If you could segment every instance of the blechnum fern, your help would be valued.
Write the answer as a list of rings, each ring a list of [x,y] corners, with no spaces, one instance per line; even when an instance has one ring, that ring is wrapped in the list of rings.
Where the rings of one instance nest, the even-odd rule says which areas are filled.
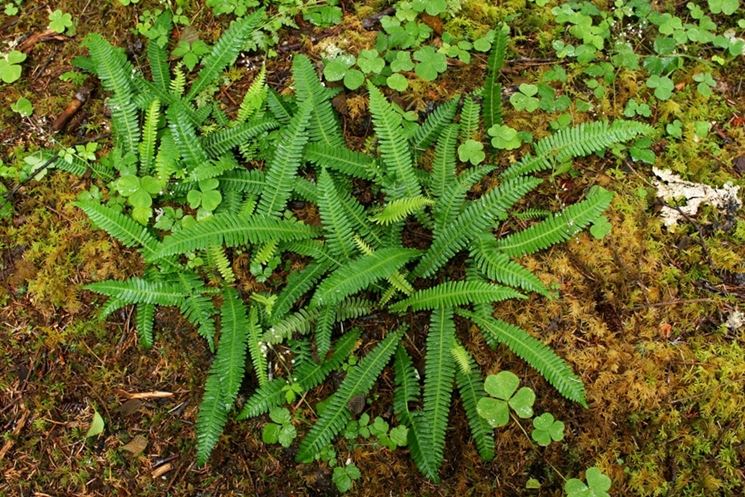
[[[206,463],[231,413],[246,370],[252,369],[259,385],[242,407],[238,418],[257,416],[322,383],[359,346],[359,332],[341,332],[361,316],[381,311],[398,315],[402,323],[427,323],[424,343],[412,343],[421,333],[411,334],[404,328],[379,330],[380,341],[362,347],[369,352],[351,369],[299,446],[297,460],[307,461],[336,437],[351,418],[350,400],[367,394],[395,354],[394,413],[409,430],[409,449],[420,471],[435,481],[445,453],[445,437],[452,398],[460,395],[478,451],[486,460],[494,456],[493,433],[475,411],[483,394],[481,369],[456,331],[459,326],[476,325],[491,346],[503,345],[538,371],[566,398],[586,406],[584,387],[567,363],[526,331],[493,316],[493,304],[534,292],[549,295],[547,288],[518,258],[564,241],[595,222],[610,203],[614,194],[597,186],[589,189],[583,200],[554,214],[544,213],[526,229],[517,232],[509,214],[535,211],[518,204],[542,182],[531,174],[579,156],[597,152],[648,131],[644,125],[626,121],[582,124],[538,142],[533,153],[499,173],[496,166],[472,167],[456,159],[457,142],[486,135],[479,126],[501,123],[499,76],[508,39],[499,30],[482,96],[444,102],[416,129],[404,131],[400,110],[374,86],[368,86],[372,123],[377,136],[377,156],[348,149],[331,103],[334,93],[321,85],[308,58],[298,54],[292,66],[296,92],[294,98],[283,97],[267,86],[263,68],[232,121],[206,96],[257,26],[258,13],[231,25],[188,89],[181,75],[173,85],[158,46],[147,47],[154,81],[148,81],[127,62],[122,52],[95,35],[87,40],[92,67],[113,96],[114,149],[103,161],[115,176],[106,205],[92,195],[77,202],[95,224],[128,247],[137,247],[147,265],[143,277],[89,284],[88,288],[109,298],[101,315],[135,304],[141,343],[152,346],[156,306],[177,306],[217,354],[207,378],[196,425],[198,463]],[[241,295],[231,261],[238,252],[248,253],[254,278],[265,282],[284,259],[292,269],[285,279],[276,274],[272,289]],[[298,350],[295,365],[268,372],[273,346],[285,341]],[[313,204],[318,220],[287,208],[291,198]],[[381,194],[365,205],[356,197],[360,184]],[[422,385],[410,356],[425,350]],[[462,280],[447,280],[453,266],[461,268]],[[307,352],[314,345],[317,359]]]

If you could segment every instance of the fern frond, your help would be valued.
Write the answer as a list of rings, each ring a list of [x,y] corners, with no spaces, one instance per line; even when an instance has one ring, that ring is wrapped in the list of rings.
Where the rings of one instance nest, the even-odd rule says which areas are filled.
[[[267,97],[267,105],[272,114],[278,121],[284,125],[289,123],[293,114],[292,106],[280,95],[274,90],[270,88]]]
[[[236,419],[239,421],[258,416],[270,411],[274,407],[281,405],[285,400],[285,393],[284,389],[287,384],[284,378],[275,378],[257,388],[251,396],[246,401]]]
[[[266,83],[266,66],[264,63],[259,73],[251,84],[244,97],[238,110],[236,120],[241,123],[246,121],[257,113],[262,107],[266,101],[268,90]]]
[[[191,294],[180,303],[179,308],[186,319],[193,325],[197,327],[198,334],[204,338],[207,342],[211,351],[214,351],[214,340],[216,328],[214,318],[216,311],[211,299],[205,296],[196,294]]]
[[[497,241],[496,248],[510,257],[517,257],[539,251],[557,243],[567,240],[595,221],[610,204],[613,198],[613,193],[600,187],[594,186],[589,191],[585,199],[566,208],[547,219],[531,226],[522,231],[512,234]]]
[[[394,412],[399,421],[405,424],[410,424],[411,420],[411,413],[409,407],[410,402],[419,402],[421,391],[421,387],[418,378],[418,374],[409,355],[406,351],[403,346],[399,345],[394,360],[395,388],[394,392],[393,405]]]
[[[578,403],[583,406],[587,406],[583,383],[573,372],[570,366],[553,352],[551,348],[534,338],[525,331],[515,326],[490,316],[459,309],[456,313],[470,320],[480,328],[489,344],[493,347],[500,343],[505,344],[509,349],[535,369],[563,396]]]
[[[316,324],[316,347],[320,357],[324,357],[330,348],[334,322],[336,315],[335,307],[330,306],[326,306],[321,308],[319,317]]]
[[[390,276],[420,252],[415,250],[402,248],[385,248],[377,251],[373,254],[360,256],[332,272],[317,288],[311,302],[312,306],[332,305],[380,280]]]
[[[357,318],[371,314],[375,307],[374,303],[371,301],[366,299],[355,297],[351,297],[339,303],[336,307],[336,321],[338,322]]]
[[[375,223],[383,225],[388,225],[403,221],[410,215],[420,211],[427,206],[434,205],[434,201],[421,195],[411,197],[405,197],[393,200],[386,204],[381,211],[369,218]]]
[[[155,304],[138,303],[136,306],[136,327],[141,346],[147,349],[151,348],[153,344],[153,332],[155,312]]]
[[[468,207],[439,233],[436,233],[432,244],[427,252],[423,256],[413,273],[417,277],[421,276],[428,277],[441,267],[458,251],[463,249],[467,243],[492,226],[497,220],[505,218],[507,210],[516,202],[539,184],[540,180],[533,178],[519,178],[505,182],[498,187],[490,191],[476,201],[472,202]]]
[[[461,110],[460,119],[460,133],[459,138],[461,142],[463,142],[469,139],[476,139],[478,133],[480,122],[480,118],[481,106],[469,95],[465,100]]]
[[[74,204],[85,212],[93,224],[121,242],[124,246],[131,247],[139,246],[146,257],[151,256],[157,250],[158,242],[150,232],[147,227],[141,225],[130,217],[115,210],[92,201],[79,201]]]
[[[494,43],[487,64],[487,69],[486,78],[482,94],[483,106],[483,113],[485,128],[488,129],[495,125],[502,123],[502,117],[501,86],[498,81],[501,69],[503,65],[507,47],[508,39],[507,33],[504,26],[500,26],[496,30]]]
[[[199,406],[196,423],[197,452],[196,459],[199,466],[205,465],[212,451],[217,444],[227,422],[228,410],[223,402],[222,387],[219,374],[216,369],[214,360],[213,365],[205,383],[203,396]]]
[[[186,97],[186,101],[191,101],[206,88],[216,82],[223,70],[234,63],[239,53],[246,45],[253,33],[258,27],[265,14],[264,9],[259,9],[250,15],[233,21],[213,47],[210,53],[202,61],[202,66]]]
[[[270,329],[264,332],[263,341],[269,344],[277,344],[291,337],[294,333],[306,334],[310,332],[314,321],[320,313],[319,309],[310,309],[304,308],[286,316],[272,325]]]
[[[293,181],[301,164],[303,149],[308,140],[307,126],[310,118],[312,101],[308,99],[299,109],[288,125],[281,132],[275,152],[269,164],[265,179],[265,185],[260,198],[258,209],[259,214],[277,217],[283,211],[293,189]]]
[[[243,144],[255,137],[267,131],[277,128],[279,124],[276,120],[268,118],[266,119],[256,120],[243,123],[231,128],[222,129],[207,136],[202,142],[204,149],[209,156],[216,158],[226,153],[235,147]]]
[[[231,264],[223,247],[219,245],[211,245],[206,250],[209,262],[220,274],[225,282],[232,283],[235,281],[235,276],[232,269]]]
[[[171,96],[176,97],[180,97],[184,94],[185,90],[186,82],[186,75],[180,64],[174,68],[174,73],[173,77],[170,82],[169,89]]]
[[[344,260],[351,259],[357,252],[353,239],[354,233],[350,220],[346,215],[333,180],[326,170],[322,169],[318,181],[318,187],[319,193],[318,206],[327,245],[332,254]]]
[[[249,310],[247,335],[249,352],[255,373],[260,387],[266,385],[269,381],[267,372],[268,368],[266,356],[266,346],[262,344],[261,339],[262,334],[258,319],[258,314],[255,306],[251,306]]]
[[[312,111],[309,126],[310,142],[318,142],[331,147],[344,147],[345,145],[339,124],[331,103],[328,89],[322,85],[309,59],[304,54],[298,54],[293,58],[292,67],[293,80],[295,84],[296,93],[298,102],[304,103],[308,101],[312,102]]]
[[[444,127],[451,123],[456,113],[460,97],[456,97],[437,106],[427,117],[424,123],[419,126],[411,138],[411,144],[417,150],[424,150],[433,144]]]
[[[468,420],[471,433],[478,451],[483,460],[489,461],[493,459],[495,455],[493,428],[477,413],[477,405],[479,400],[487,395],[483,387],[483,379],[478,366],[472,357],[459,343],[458,345],[463,351],[463,366],[459,363],[459,367],[455,377],[462,403]]]
[[[151,281],[140,278],[129,278],[131,279],[121,281],[113,280],[109,280],[92,283],[85,286],[85,289],[96,292],[129,304],[155,304],[169,306],[174,306],[179,304],[185,297],[183,290],[177,285],[160,281]]]
[[[271,240],[287,241],[307,239],[313,237],[316,233],[315,229],[298,221],[274,219],[260,216],[251,216],[227,214],[216,214],[187,228],[182,229],[167,237],[163,240],[155,253],[147,259],[153,260],[177,254],[181,254],[215,245],[223,245],[229,247],[244,245],[248,243],[265,243]]]
[[[359,364],[351,369],[341,384],[337,392],[332,395],[323,413],[300,444],[296,460],[300,461],[310,458],[332,440],[346,425],[351,418],[351,414],[348,405],[353,397],[367,394],[394,353],[399,342],[405,330],[400,329],[390,333],[368,354],[361,360]]]
[[[402,312],[409,308],[414,311],[454,307],[469,304],[490,303],[515,298],[524,298],[523,295],[509,288],[480,281],[447,281],[447,282],[414,292],[411,296],[390,306],[392,312]]]
[[[264,186],[265,179],[263,171],[255,170],[236,170],[225,173],[219,177],[220,187],[223,191],[233,191],[254,194],[260,194]]]
[[[401,115],[396,112],[378,88],[369,83],[368,88],[370,94],[369,105],[373,123],[379,142],[381,156],[388,173],[392,174],[408,196],[415,196],[420,194],[421,190],[414,171],[414,165],[411,150],[403,132]]]
[[[157,134],[160,117],[160,100],[154,99],[147,111],[143,127],[142,140],[139,146],[140,160],[140,174],[143,176],[149,174],[150,170],[155,158],[155,149],[157,138]]]
[[[293,374],[294,381],[297,381],[305,392],[321,384],[328,375],[334,370],[341,366],[347,359],[354,349],[360,336],[360,330],[352,330],[339,338],[334,344],[333,350],[330,356],[325,360],[318,363],[310,361],[305,361],[301,363]]]
[[[304,153],[305,160],[309,161],[317,166],[326,168],[346,174],[353,177],[364,179],[372,179],[377,172],[376,168],[375,159],[365,154],[353,151],[344,146],[338,146],[334,147],[320,143],[312,143],[307,146]]]
[[[155,160],[155,170],[157,178],[164,182],[168,181],[172,175],[177,171],[178,166],[179,152],[170,130],[166,129],[162,135]]]
[[[438,137],[432,169],[430,185],[432,196],[438,199],[441,199],[448,187],[456,182],[456,149],[459,126],[456,123],[445,127]]]
[[[461,213],[466,202],[466,196],[473,186],[480,181],[496,168],[493,166],[480,166],[473,168],[469,168],[462,172],[455,181],[450,181],[446,184],[444,192],[434,208],[434,232],[436,236]]]
[[[156,40],[149,40],[146,50],[152,78],[154,85],[164,92],[168,91],[170,80],[170,74],[168,60],[168,55],[165,49],[158,44]]]
[[[611,123],[604,121],[598,121],[583,123],[573,127],[561,130],[537,142],[534,147],[535,156],[529,155],[506,169],[502,174],[505,179],[549,169],[555,165],[576,157],[580,157],[603,151],[612,145],[628,141],[638,136],[651,133],[654,128],[644,123],[625,120],[617,120]]]
[[[331,263],[327,261],[319,261],[310,264],[302,270],[291,272],[287,280],[287,284],[278,295],[274,305],[271,319],[274,324],[285,316],[301,296],[311,289],[326,272],[331,267]]]
[[[105,321],[110,315],[128,305],[127,303],[115,298],[109,298],[105,304],[100,308],[97,317],[99,321]]]
[[[189,169],[195,169],[208,163],[209,159],[198,138],[193,124],[182,108],[182,106],[171,106],[167,112],[167,115],[172,136],[181,156]]]
[[[246,356],[250,324],[246,313],[246,309],[236,290],[231,288],[226,288],[223,292],[223,303],[221,309],[221,322],[220,338],[214,363],[215,369],[220,378],[221,386],[222,400],[227,410],[232,407],[243,379],[245,371]]]
[[[506,255],[498,250],[496,242],[492,236],[484,236],[471,247],[471,253],[477,266],[482,273],[490,279],[513,287],[535,292],[545,296],[549,295],[548,290],[541,280],[525,267],[513,261]]]

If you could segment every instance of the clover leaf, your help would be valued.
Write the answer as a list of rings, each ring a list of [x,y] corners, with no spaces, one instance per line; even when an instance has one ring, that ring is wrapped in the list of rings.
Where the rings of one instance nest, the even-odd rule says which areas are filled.
[[[353,482],[357,480],[361,477],[361,473],[355,464],[351,463],[344,466],[338,466],[333,469],[332,480],[336,486],[340,493],[344,493],[351,489]]]
[[[66,30],[70,35],[74,34],[74,26],[71,14],[65,13],[59,9],[57,9],[49,14],[49,23],[48,28],[57,33],[64,33]]]
[[[710,10],[713,14],[717,14],[721,13],[727,15],[731,15],[737,11],[739,6],[739,0],[707,0],[708,5]]]
[[[580,480],[575,478],[567,480],[564,487],[567,497],[610,497],[608,491],[611,486],[611,479],[596,467],[592,467],[586,470],[586,476],[587,484]]]
[[[413,57],[418,62],[415,67],[415,73],[422,79],[426,81],[432,81],[436,79],[439,73],[443,73],[447,68],[447,59],[444,54],[436,52],[432,46],[426,46],[415,51]]]
[[[672,95],[674,87],[673,81],[668,76],[651,75],[646,82],[646,86],[655,90],[654,93],[655,97],[661,100],[668,100]]]
[[[494,148],[499,149],[512,150],[520,147],[521,143],[521,140],[518,134],[517,130],[506,125],[499,125],[497,124],[488,129],[488,135],[492,136],[491,143]]]
[[[160,191],[162,187],[161,183],[156,179],[151,176],[138,177],[131,174],[121,176],[115,183],[114,187],[122,196],[126,198],[128,203],[133,207],[132,216],[135,220],[143,224],[147,223],[152,214],[152,196]]]
[[[682,138],[682,122],[678,119],[676,119],[672,122],[667,124],[665,129],[666,129],[667,134],[674,138]]]
[[[639,103],[633,98],[628,101],[623,113],[625,117],[632,117],[636,116],[651,117],[651,110],[648,104],[643,102]]]
[[[712,77],[711,73],[698,73],[693,76],[694,81],[698,82],[697,89],[698,93],[704,96],[708,97],[713,94],[712,89],[716,86],[716,82]]]
[[[273,423],[269,423],[265,425],[262,431],[262,442],[272,444],[278,443],[286,448],[290,446],[297,435],[296,429],[292,424],[291,415],[288,409],[280,407],[275,407],[269,412],[269,416]]]
[[[534,428],[531,434],[532,439],[541,446],[548,446],[552,440],[558,442],[564,438],[564,423],[555,419],[551,413],[544,413],[533,420],[533,426]]]
[[[368,50],[361,50],[356,63],[363,73],[368,74],[372,73],[375,74],[379,74],[383,69],[385,65],[385,60],[381,57],[379,55],[378,51],[374,49]]]
[[[396,72],[410,71],[414,69],[414,64],[411,58],[410,52],[406,51],[395,51],[395,57],[391,60],[390,65],[391,71]]]
[[[491,48],[495,34],[494,30],[490,30],[483,36],[473,41],[473,47],[476,51],[483,52],[488,52]]]
[[[201,40],[198,39],[193,41],[180,40],[179,42],[172,52],[173,57],[177,58],[181,58],[185,66],[191,71],[195,68],[202,56],[206,55],[211,50],[208,44]]]
[[[599,216],[593,223],[589,231],[594,238],[598,239],[602,239],[610,233],[612,226],[607,217],[603,216]]]
[[[32,115],[33,111],[33,105],[28,99],[24,97],[20,97],[15,103],[11,104],[11,110],[17,113],[22,117],[28,117]]]
[[[472,139],[468,139],[458,147],[458,153],[459,159],[463,162],[469,162],[473,165],[477,165],[484,161],[485,157],[485,154],[483,150],[484,147],[482,143]]]
[[[532,112],[538,109],[540,101],[535,96],[538,91],[538,86],[531,84],[521,84],[519,87],[519,91],[510,96],[510,102],[517,111],[524,110],[528,112]]]
[[[365,79],[365,75],[361,71],[352,68],[357,59],[353,56],[344,54],[326,62],[323,72],[325,78],[329,81],[338,81],[343,80],[344,86],[351,90],[356,90],[362,85]]]
[[[477,411],[480,416],[485,419],[490,426],[495,427],[505,426],[509,421],[510,408],[521,418],[530,418],[533,414],[532,406],[535,400],[535,393],[528,387],[523,387],[518,390],[519,378],[513,373],[509,371],[502,371],[496,375],[490,375],[485,379],[484,388],[491,397],[482,397],[477,404]]]
[[[400,92],[405,91],[408,87],[409,83],[405,76],[398,73],[394,73],[389,76],[386,80],[387,86],[391,88]]]
[[[11,83],[16,81],[20,78],[22,71],[20,63],[26,59],[26,54],[15,50],[14,50],[0,57],[0,78],[5,83]]]
[[[197,214],[198,220],[208,216],[222,201],[222,195],[218,189],[219,185],[219,180],[212,178],[198,182],[199,190],[190,190],[187,195],[187,200],[191,208],[195,209],[200,208]]]

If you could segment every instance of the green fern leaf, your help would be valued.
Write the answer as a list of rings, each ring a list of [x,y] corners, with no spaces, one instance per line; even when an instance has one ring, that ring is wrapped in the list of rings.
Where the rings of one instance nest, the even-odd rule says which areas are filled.
[[[305,150],[305,159],[317,166],[323,167],[346,174],[353,177],[364,179],[372,179],[377,173],[377,166],[373,158],[365,154],[353,151],[343,146],[331,146],[319,143],[312,143],[307,146]]]
[[[293,183],[302,160],[302,151],[308,139],[307,125],[310,117],[312,101],[308,99],[300,108],[287,126],[281,132],[275,152],[269,165],[265,178],[265,184],[258,206],[258,214],[277,217],[283,211],[293,189]]]
[[[480,167],[470,168],[462,172],[455,181],[450,181],[446,184],[444,192],[434,208],[434,232],[436,236],[447,226],[454,221],[457,216],[461,213],[466,202],[466,196],[473,186],[480,181],[496,168],[493,166],[478,166]]]
[[[318,181],[319,198],[318,206],[327,245],[332,255],[343,260],[351,259],[357,252],[353,239],[353,229],[350,220],[345,213],[334,182],[327,171],[323,169],[320,174]]]
[[[331,396],[325,410],[300,444],[296,460],[301,461],[311,458],[340,432],[351,418],[348,404],[354,396],[367,394],[394,353],[399,342],[405,330],[400,329],[395,332],[391,332],[356,366],[351,369],[335,394]]]
[[[251,84],[242,101],[237,114],[236,120],[241,123],[246,121],[257,113],[263,106],[266,101],[268,90],[266,83],[266,68],[265,63],[256,77]]]
[[[193,170],[208,163],[209,159],[198,138],[193,124],[181,106],[171,106],[167,112],[168,121],[171,134],[181,156],[189,169]]]
[[[513,261],[506,255],[500,252],[493,237],[485,236],[475,243],[471,250],[471,254],[480,271],[491,280],[514,287],[529,291],[533,291],[545,296],[549,295],[548,290],[541,280],[525,267]]]
[[[460,97],[458,96],[450,100],[437,106],[427,117],[424,123],[417,128],[411,139],[412,146],[417,150],[424,150],[433,144],[444,127],[451,123],[456,113]]]
[[[232,269],[231,264],[223,247],[219,245],[212,245],[206,249],[209,264],[214,267],[218,271],[225,282],[229,284],[235,282],[235,276]]]
[[[213,158],[217,158],[228,152],[235,147],[244,144],[253,138],[263,133],[278,127],[279,123],[273,119],[260,119],[242,123],[234,127],[220,130],[212,133],[202,140],[202,144],[207,154]]]
[[[464,348],[460,346],[464,354],[465,367],[459,367],[456,373],[456,382],[462,402],[469,424],[470,430],[478,451],[483,460],[489,461],[493,459],[495,455],[493,428],[477,413],[477,405],[479,400],[487,395],[483,388],[483,379],[478,366],[472,357]]]
[[[214,318],[216,310],[212,302],[207,296],[193,294],[186,297],[180,304],[179,308],[186,319],[193,325],[197,327],[198,334],[204,338],[208,343],[210,350],[214,352],[214,340],[216,329]]]
[[[224,173],[220,178],[220,188],[224,191],[231,191],[254,194],[256,195],[260,194],[264,186],[265,180],[263,172],[258,170],[237,170]]]
[[[88,284],[84,288],[107,296],[129,304],[155,304],[169,306],[175,306],[180,304],[185,297],[183,290],[177,285],[159,281],[151,281],[140,278],[132,278],[123,281],[109,280]]]
[[[227,422],[228,411],[223,400],[220,377],[213,362],[213,366],[206,380],[202,400],[199,406],[196,423],[197,452],[196,457],[198,467],[203,466],[207,461],[212,451],[217,444]]]
[[[248,341],[248,348],[251,358],[254,370],[260,387],[266,385],[269,381],[267,372],[268,368],[266,356],[266,346],[261,343],[261,329],[258,322],[258,314],[255,306],[252,306],[249,311],[247,335]]]
[[[437,141],[432,169],[431,180],[430,184],[432,196],[441,200],[449,185],[456,183],[456,149],[459,126],[455,124],[445,126]]]
[[[223,304],[221,308],[221,325],[220,340],[218,344],[214,365],[220,378],[222,399],[228,411],[232,406],[244,377],[249,330],[250,326],[245,307],[236,290],[227,287],[223,292]]]
[[[74,204],[84,211],[94,225],[105,231],[111,236],[120,241],[124,246],[131,247],[141,247],[142,252],[145,257],[152,256],[158,248],[158,242],[145,226],[140,225],[130,217],[112,209],[92,201],[79,201]]]
[[[394,412],[399,421],[407,425],[411,423],[411,413],[409,407],[410,402],[419,402],[421,392],[421,388],[418,378],[418,374],[409,355],[403,347],[399,346],[394,359],[395,386],[393,404]]]
[[[469,304],[490,303],[515,298],[525,298],[523,295],[509,288],[480,281],[448,281],[416,292],[407,298],[390,306],[392,312],[402,312],[409,308],[414,311],[453,307]]]
[[[275,378],[256,389],[252,395],[246,401],[237,417],[238,421],[258,416],[268,412],[274,407],[281,405],[285,400],[285,389],[287,382],[282,378]]]
[[[333,331],[333,326],[336,315],[335,307],[330,306],[326,306],[321,309],[316,326],[316,348],[319,356],[324,357],[330,348]]]
[[[331,104],[329,90],[322,85],[309,59],[304,54],[298,54],[293,58],[292,67],[292,72],[296,90],[297,99],[300,103],[311,101],[312,111],[309,126],[310,142],[318,142],[331,147],[340,148],[345,146],[343,136],[335,113]]]
[[[389,277],[419,253],[415,250],[402,248],[388,248],[379,250],[371,255],[364,255],[353,260],[331,273],[317,288],[311,302],[312,306],[332,305],[340,302],[347,297],[367,287],[378,280]]]
[[[271,317],[272,323],[275,323],[286,315],[299,298],[313,287],[326,272],[331,267],[331,263],[327,261],[315,262],[310,264],[302,270],[293,272],[289,275],[285,288],[278,294],[277,299],[274,305]]]
[[[170,74],[168,60],[168,55],[164,49],[154,40],[150,40],[147,45],[146,51],[153,82],[160,90],[164,92],[168,91],[170,80]]]
[[[613,198],[613,193],[600,187],[595,186],[590,189],[585,200],[572,205],[557,213],[550,218],[535,224],[524,230],[510,235],[497,241],[495,246],[498,250],[511,257],[517,257],[539,251],[557,243],[565,241],[572,237],[587,226],[594,222],[609,205]]]
[[[158,126],[160,118],[160,101],[155,98],[152,102],[146,113],[145,121],[143,127],[142,140],[139,146],[140,160],[140,175],[144,176],[149,174],[155,159],[155,149],[157,138]]]
[[[469,139],[477,139],[480,122],[480,116],[481,106],[469,95],[465,100],[461,110],[460,121],[460,133],[459,138],[462,143]]]
[[[587,406],[583,383],[573,372],[570,366],[560,358],[547,346],[531,336],[525,331],[515,326],[487,315],[483,315],[460,309],[456,312],[462,316],[469,319],[481,329],[490,345],[494,347],[500,343],[505,344],[509,349],[535,369],[563,396],[578,403],[583,406]]]
[[[410,215],[422,210],[427,206],[434,205],[435,202],[423,196],[419,195],[412,197],[405,197],[393,200],[385,205],[382,210],[369,218],[375,223],[383,225],[388,225],[400,222],[406,219]]]
[[[136,326],[141,346],[147,349],[151,348],[153,344],[153,332],[155,312],[155,305],[151,304],[139,303],[136,306]]]
[[[292,106],[280,95],[274,90],[270,88],[267,97],[267,105],[272,114],[278,121],[284,125],[289,124],[293,114]]]
[[[288,241],[305,239],[313,237],[316,233],[315,229],[297,221],[275,219],[259,216],[251,216],[227,214],[216,214],[189,227],[174,233],[163,240],[155,253],[147,260],[154,260],[176,254],[181,254],[215,245],[221,245],[229,247],[241,246],[250,243],[265,243],[271,240]]]
[[[507,33],[504,26],[500,26],[496,31],[494,43],[487,64],[487,71],[485,85],[482,93],[483,103],[483,114],[486,130],[497,124],[502,124],[502,115],[501,86],[498,81],[501,69],[504,63],[508,40]]]

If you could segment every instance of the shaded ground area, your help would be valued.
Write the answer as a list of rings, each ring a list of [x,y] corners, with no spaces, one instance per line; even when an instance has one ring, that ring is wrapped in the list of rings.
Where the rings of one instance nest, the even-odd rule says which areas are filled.
[[[586,235],[525,263],[561,291],[557,300],[537,298],[499,308],[498,313],[532,331],[572,363],[587,385],[589,410],[562,401],[543,380],[505,350],[491,351],[476,333],[459,326],[488,373],[509,367],[536,390],[538,410],[548,409],[567,423],[566,441],[543,450],[532,445],[522,426],[497,431],[497,460],[483,464],[469,440],[462,406],[453,403],[442,484],[433,485],[419,475],[405,450],[391,451],[367,444],[337,445],[339,455],[352,458],[363,474],[350,495],[562,495],[563,478],[575,477],[595,463],[614,479],[613,495],[743,495],[745,450],[745,337],[725,324],[745,299],[745,222],[741,213],[708,210],[673,233],[663,228],[648,166],[608,157],[581,161],[578,177],[559,176],[546,182],[539,196],[553,210],[580,197],[588,185],[598,183],[618,193],[610,215],[614,231],[600,242]],[[138,346],[130,309],[116,313],[103,323],[96,319],[96,301],[79,287],[90,281],[128,276],[139,271],[138,257],[89,225],[84,214],[70,204],[91,182],[59,172],[19,188],[12,198],[13,216],[0,224],[0,431],[0,495],[178,495],[335,495],[330,469],[321,464],[296,465],[293,451],[260,443],[263,419],[230,424],[208,467],[195,468],[193,422],[211,356],[193,329],[175,313],[158,314],[156,348],[145,352]],[[51,7],[74,13],[79,33],[73,41],[41,40],[30,53],[21,82],[2,88],[0,147],[5,162],[21,159],[27,152],[107,134],[102,96],[96,91],[64,133],[52,135],[50,125],[66,107],[77,88],[58,79],[80,52],[78,41],[86,32],[98,31],[136,56],[143,48],[128,30],[136,21],[136,10],[106,3],[60,2]],[[720,184],[728,179],[743,185],[743,169],[736,160],[745,152],[745,122],[734,110],[745,108],[741,60],[722,76],[727,85],[722,101],[703,107],[692,94],[681,102],[681,117],[716,122],[712,137],[724,151],[716,160],[707,150],[708,143],[659,143],[658,162],[686,166],[690,179]],[[309,27],[287,34],[268,67],[271,85],[280,90],[288,84],[288,58],[297,49],[316,55],[318,40],[356,31],[358,20],[351,14],[344,24],[318,34]],[[455,67],[433,85],[416,89],[401,103],[419,110],[451,93],[472,89],[483,73],[483,60],[469,66]],[[18,40],[44,29],[48,13],[44,4],[23,5],[23,17],[2,20],[2,41]],[[507,92],[544,69],[525,60],[544,56],[527,35],[516,42],[520,57],[504,75]],[[350,141],[361,140],[369,127],[364,97],[352,94],[338,102]],[[297,404],[300,432],[311,426],[313,404],[333,391],[327,385]],[[254,74],[250,68],[236,75],[221,95],[229,108],[242,93]],[[202,8],[192,22],[205,39],[216,36],[224,26]],[[511,125],[542,134],[547,127],[539,114],[513,113]],[[7,108],[21,95],[32,97],[36,110],[31,118],[21,119]],[[84,439],[95,409],[105,419],[105,433],[98,438]],[[631,77],[617,81],[619,95],[634,94],[638,85]],[[391,396],[392,377],[384,374],[378,391],[380,396]],[[391,419],[392,413],[373,399],[369,412]],[[358,324],[372,331],[388,322],[369,320]],[[524,489],[529,477],[543,482],[540,490]],[[169,392],[164,398],[137,398],[137,393]],[[608,103],[607,115],[620,116],[623,106]],[[531,18],[512,28],[529,33]],[[375,12],[379,5],[367,5],[363,13]]]

